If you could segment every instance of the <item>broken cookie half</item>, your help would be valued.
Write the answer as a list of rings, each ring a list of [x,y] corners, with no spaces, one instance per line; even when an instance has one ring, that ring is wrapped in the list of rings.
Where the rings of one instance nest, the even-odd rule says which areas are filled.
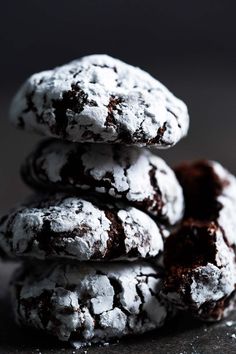
[[[165,242],[164,260],[166,271],[163,293],[166,298],[180,308],[189,311],[194,315],[204,320],[218,320],[225,316],[233,306],[236,281],[236,262],[235,257],[236,231],[236,179],[218,163],[210,161],[200,161],[190,164],[183,164],[176,168],[176,173],[184,192],[186,204],[185,218],[178,229]]]

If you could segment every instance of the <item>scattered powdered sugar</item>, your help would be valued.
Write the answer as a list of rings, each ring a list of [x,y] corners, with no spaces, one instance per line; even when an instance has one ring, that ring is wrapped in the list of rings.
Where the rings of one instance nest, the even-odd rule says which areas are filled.
[[[224,324],[226,324],[226,326],[230,327],[236,323],[233,321],[228,321]]]

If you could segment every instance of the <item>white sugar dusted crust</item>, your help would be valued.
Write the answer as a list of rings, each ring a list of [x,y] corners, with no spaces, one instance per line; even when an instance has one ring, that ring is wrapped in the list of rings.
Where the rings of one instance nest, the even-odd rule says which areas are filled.
[[[123,336],[147,332],[163,325],[169,314],[171,314],[171,309],[159,295],[161,283],[161,276],[158,269],[144,262],[122,263],[115,262],[110,264],[92,263],[82,263],[78,265],[54,264],[49,265],[44,263],[27,267],[20,272],[13,281],[12,287],[13,291],[13,301],[16,319],[19,324],[38,329],[55,336],[64,341],[77,341],[87,344],[94,342],[100,342],[115,338],[119,338]]]
[[[166,271],[163,293],[167,299],[183,309],[190,311],[196,316],[204,320],[219,320],[227,314],[233,307],[232,302],[235,303],[236,269],[235,249],[236,243],[236,179],[218,163],[211,161],[200,161],[190,164],[183,164],[176,169],[176,173],[183,188],[186,204],[186,216],[179,229],[168,238],[165,245],[164,260]]]
[[[157,256],[163,249],[163,237],[169,235],[168,231],[154,222],[148,215],[133,207],[128,207],[121,204],[106,204],[94,199],[86,199],[60,194],[45,197],[38,201],[36,197],[34,201],[18,208],[2,218],[0,222],[0,247],[9,257],[32,257],[42,259],[60,259],[67,258],[81,261],[90,260],[100,260],[122,258],[141,258]]]
[[[106,194],[112,197],[121,199],[153,215],[159,220],[164,220],[172,225],[179,221],[183,215],[184,205],[184,201],[182,189],[174,173],[164,161],[150,152],[149,150],[135,147],[127,147],[119,145],[97,144],[82,144],[68,143],[52,139],[41,142],[37,148],[31,154],[27,159],[22,169],[22,175],[24,180],[30,185],[37,188],[60,190],[68,190],[91,191]]]
[[[187,134],[189,123],[189,118],[186,105],[178,99],[164,86],[158,81],[142,70],[105,55],[90,55],[82,58],[60,67],[33,75],[25,82],[16,95],[11,106],[11,120],[19,127],[49,136],[57,137],[74,142],[93,142],[120,143],[143,146],[150,145],[162,148],[167,148],[177,143],[181,138]]]

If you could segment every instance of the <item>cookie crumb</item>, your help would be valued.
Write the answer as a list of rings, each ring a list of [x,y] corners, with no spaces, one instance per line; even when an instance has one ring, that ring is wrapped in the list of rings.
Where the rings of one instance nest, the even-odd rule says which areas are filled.
[[[227,321],[226,324],[226,326],[231,327],[232,326],[234,322],[232,321]]]

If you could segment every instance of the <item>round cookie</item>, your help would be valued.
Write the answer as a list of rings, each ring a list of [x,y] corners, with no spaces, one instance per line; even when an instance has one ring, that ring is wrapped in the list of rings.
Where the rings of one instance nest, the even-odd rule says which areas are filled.
[[[157,256],[163,249],[163,237],[168,235],[168,231],[163,227],[158,225],[147,215],[138,209],[120,204],[106,204],[94,199],[89,200],[61,194],[46,196],[40,200],[36,200],[14,210],[0,220],[0,247],[9,257],[31,257],[41,259],[73,259],[78,261],[93,260],[104,260],[122,258],[130,259],[152,257]]]
[[[99,144],[78,144],[59,141],[54,139],[42,141],[26,160],[22,168],[22,175],[25,182],[37,189],[42,188],[48,190],[65,191],[69,190],[83,192],[91,191],[108,195],[112,197],[121,199],[149,213],[158,219],[173,225],[183,217],[184,202],[182,189],[174,173],[164,161],[150,152],[150,150],[118,145]]]
[[[21,128],[49,136],[56,137],[74,142],[119,143],[131,145],[147,146],[151,145],[161,148],[167,148],[177,143],[181,138],[187,134],[189,123],[189,118],[186,105],[172,94],[169,90],[158,81],[142,70],[105,55],[90,55],[54,69],[35,74],[28,79],[19,90],[12,103],[10,113],[12,122]]]
[[[22,325],[38,329],[55,336],[64,341],[78,342],[82,345],[88,345],[92,342],[101,342],[124,336],[147,332],[163,325],[169,315],[172,314],[171,309],[159,296],[161,284],[161,273],[157,268],[144,262],[112,263],[95,263],[83,263],[79,265],[67,264],[45,264],[45,263],[30,265],[21,271],[12,282],[13,303],[17,322]]]
[[[198,161],[194,163],[183,164],[176,168],[177,176],[183,188],[186,203],[185,218],[179,228],[165,242],[164,262],[166,267],[166,274],[163,292],[168,299],[179,307],[190,311],[196,316],[204,320],[219,320],[232,308],[231,304],[236,284],[236,263],[235,254],[236,236],[235,232],[236,226],[236,179],[218,163],[211,161]]]

